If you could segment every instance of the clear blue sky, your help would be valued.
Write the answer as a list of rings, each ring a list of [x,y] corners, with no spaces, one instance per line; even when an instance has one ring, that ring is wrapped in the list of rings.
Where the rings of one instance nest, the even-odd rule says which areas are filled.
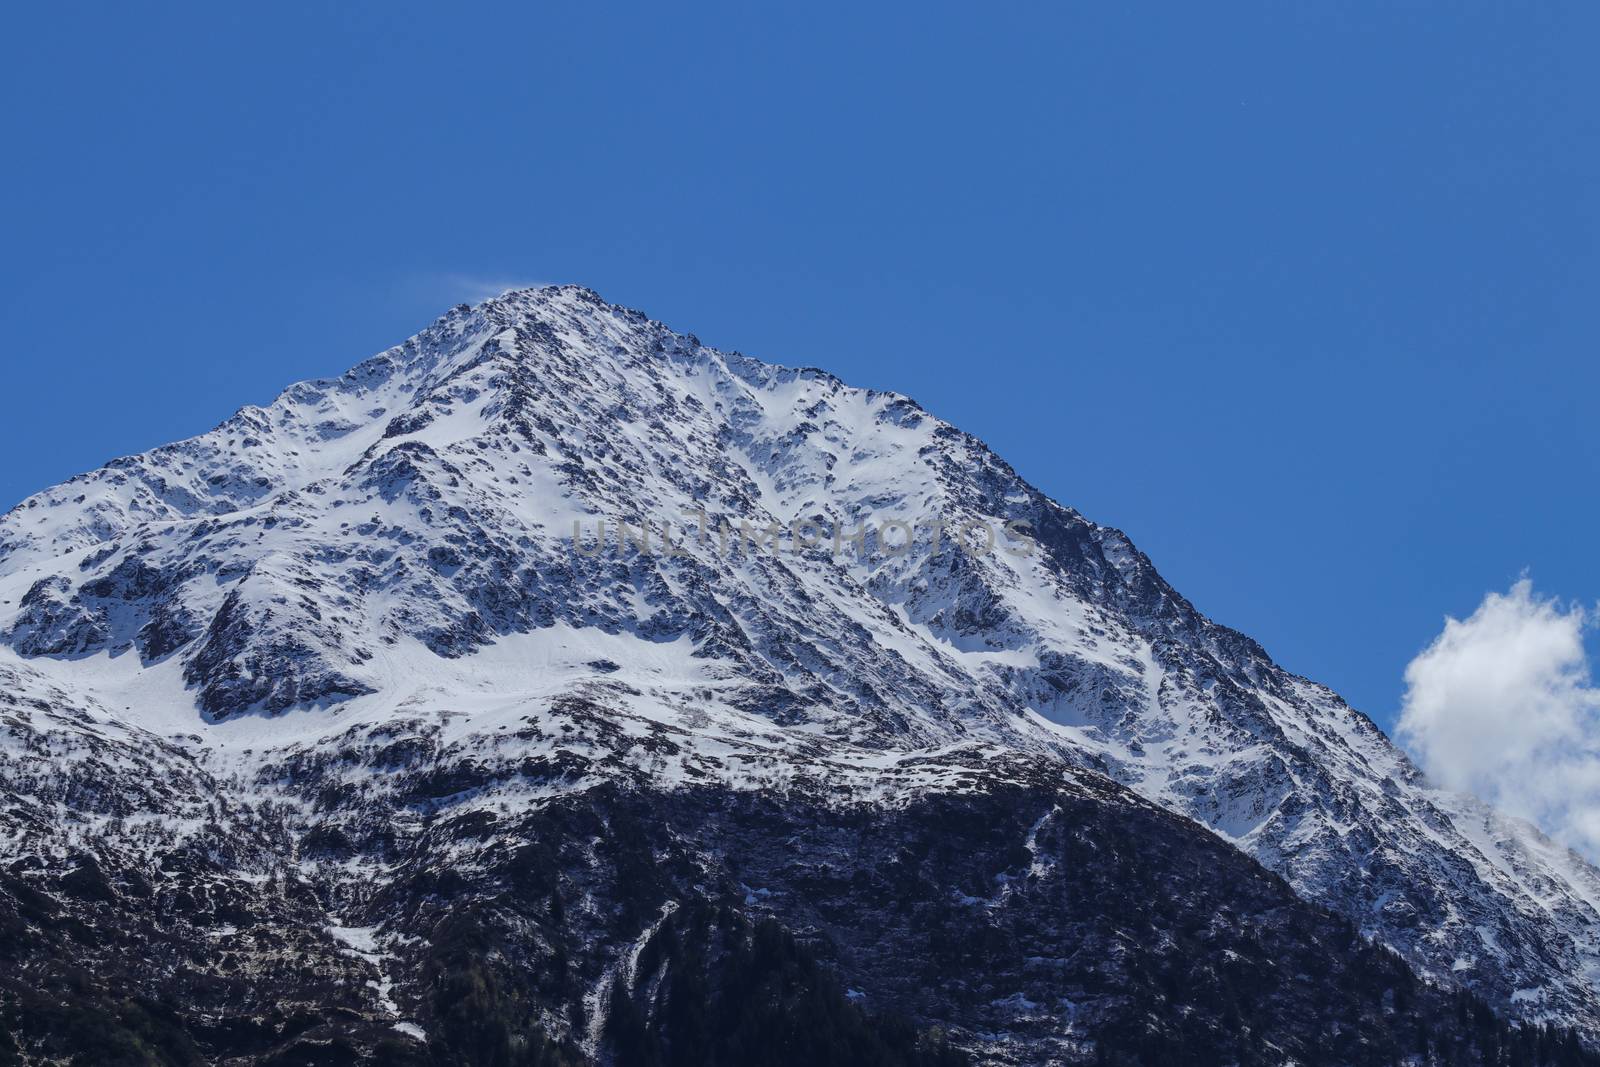
[[[1590,3],[855,5],[450,5],[13,4],[0,50],[0,313],[6,368],[0,439],[4,504],[109,458],[200,431],[295,379],[339,372],[487,287],[534,281],[579,281],[714,343],[780,362],[823,365],[856,384],[896,389],[986,439],[1034,482],[1097,520],[1124,528],[1203,610],[1258,637],[1286,666],[1333,684],[1382,723],[1393,721],[1403,666],[1440,628],[1529,567],[1540,590],[1595,602],[1600,461],[1593,411],[1599,398],[1600,8]]]

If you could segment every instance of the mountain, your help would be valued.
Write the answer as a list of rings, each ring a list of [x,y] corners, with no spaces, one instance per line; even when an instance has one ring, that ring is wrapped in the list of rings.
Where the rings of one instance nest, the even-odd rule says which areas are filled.
[[[1200,615],[1124,536],[1046,498],[983,445],[902,397],[717,350],[576,286],[529,289],[451,311],[419,335],[334,379],[305,382],[195,438],[115,461],[28,499],[0,519],[0,936],[5,948],[0,1004],[13,1062],[342,1063],[1207,1063],[1581,1062],[1600,1027],[1600,873],[1529,826],[1431,786],[1379,729],[1326,688],[1279,668],[1255,642]]]

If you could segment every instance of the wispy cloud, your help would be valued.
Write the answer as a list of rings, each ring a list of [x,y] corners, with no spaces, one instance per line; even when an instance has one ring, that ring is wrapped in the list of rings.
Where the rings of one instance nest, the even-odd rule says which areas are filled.
[[[1447,618],[1442,633],[1406,669],[1407,690],[1397,733],[1432,779],[1444,787],[1473,793],[1506,813],[1526,818],[1592,858],[1600,858],[1600,690],[1595,684],[1583,637],[1596,620],[1593,612],[1538,595],[1525,577],[1504,593],[1490,593],[1467,620]]]
[[[483,276],[452,273],[435,276],[431,281],[438,289],[441,296],[448,302],[474,304],[499,295],[509,290],[544,286],[552,283],[546,281],[502,276]]]

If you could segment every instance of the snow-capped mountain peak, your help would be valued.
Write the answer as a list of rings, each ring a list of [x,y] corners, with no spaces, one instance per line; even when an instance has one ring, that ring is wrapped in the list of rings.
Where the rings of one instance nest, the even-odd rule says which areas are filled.
[[[119,460],[27,499],[0,520],[0,664],[19,690],[81,705],[83,728],[158,747],[189,775],[210,775],[251,811],[287,806],[287,834],[339,835],[345,861],[369,878],[447,802],[455,814],[534,805],[621,778],[665,790],[798,791],[829,804],[906,804],[908,797],[1037,780],[1110,781],[1204,826],[1440,983],[1462,983],[1510,1014],[1600,1029],[1600,876],[1578,858],[1467,799],[1436,792],[1371,722],[1325,688],[1281,670],[1255,642],[1200,615],[1124,536],[1046,498],[983,445],[900,395],[852,388],[823,371],[784,368],[713,348],[580,287],[554,285],[454,308],[419,335],[334,378],[300,383],[195,438]],[[427,774],[460,783],[419,807],[413,795]],[[15,850],[40,848],[38,833],[17,837]]]

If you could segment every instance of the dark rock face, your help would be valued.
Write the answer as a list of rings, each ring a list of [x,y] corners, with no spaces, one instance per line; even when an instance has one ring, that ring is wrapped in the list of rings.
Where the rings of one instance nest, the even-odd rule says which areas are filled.
[[[106,621],[87,609],[71,595],[71,583],[62,576],[52,576],[35,582],[19,602],[21,610],[12,626],[10,636],[13,647],[26,656],[54,655],[63,656],[102,646],[108,637],[109,629]]]
[[[904,809],[845,811],[728,794],[596,797],[577,808],[547,811],[525,836],[560,843],[590,819],[603,823],[613,843],[585,871],[625,888],[613,923],[553,952],[568,958],[595,940],[632,941],[637,955],[619,970],[610,995],[608,1038],[620,1028],[617,996],[628,995],[628,1014],[670,1046],[678,1011],[673,969],[715,936],[719,916],[757,914],[793,932],[846,982],[856,1002],[939,1030],[989,1062],[1252,1062],[1267,1047],[1304,1062],[1391,1063],[1452,1044],[1467,1061],[1485,1051],[1454,1025],[1455,998],[1420,983],[1398,958],[1363,941],[1351,926],[1297,900],[1282,882],[1177,818],[1141,805],[1104,783],[1068,791],[1042,784],[1010,786],[992,795],[925,796]],[[549,870],[585,870],[576,856],[556,854]],[[580,883],[580,891],[614,899],[615,888]],[[516,884],[516,876],[497,867],[496,884]],[[691,989],[708,984],[692,970]]]
[[[1564,1032],[1523,1029],[1520,1018],[1600,1033],[1600,874],[1524,826],[1431,787],[1367,719],[1189,605],[1125,537],[1047,499],[984,446],[903,398],[718,351],[584,290],[559,286],[454,309],[423,333],[334,379],[304,383],[196,438],[115,462],[34,497],[0,518],[0,918],[4,918],[0,1061],[280,1063],[1523,1063],[1582,1059]]]
[[[315,625],[323,621],[317,598],[322,591],[314,579],[305,577],[289,596],[273,596],[265,607],[251,597],[247,578],[225,598],[199,646],[185,664],[185,681],[198,688],[198,706],[218,718],[254,706],[271,713],[294,706],[372,693],[371,687],[330,666],[330,649],[353,665],[371,658],[364,649],[348,647],[336,625],[287,628],[272,626],[273,610],[293,610]]]

